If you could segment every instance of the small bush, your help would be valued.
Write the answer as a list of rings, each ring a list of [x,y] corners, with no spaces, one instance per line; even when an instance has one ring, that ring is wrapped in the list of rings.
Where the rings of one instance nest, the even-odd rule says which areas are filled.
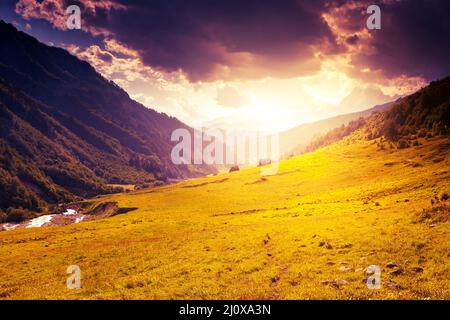
[[[386,139],[393,141],[397,140],[399,134],[398,131],[396,122],[392,119],[386,120],[382,128],[382,133]]]
[[[424,129],[420,129],[418,133],[418,137],[423,138],[425,138],[427,134],[427,131]]]
[[[153,187],[153,184],[149,183],[141,183],[143,184],[135,185],[135,188],[133,189],[137,190],[141,190],[151,188]]]
[[[115,187],[113,188],[112,189],[112,193],[124,193],[125,191],[126,190],[122,187]]]
[[[433,223],[443,223],[448,221],[450,216],[450,206],[446,203],[440,203],[432,206],[431,208],[425,209],[420,213],[419,212],[417,221],[422,223],[426,222]]]
[[[399,140],[398,144],[398,148],[400,149],[404,149],[409,147],[409,145],[407,141],[402,139],[400,140]]]
[[[6,221],[8,222],[12,222],[19,223],[29,218],[30,216],[30,214],[28,210],[21,208],[9,208],[7,211],[7,216]]]
[[[1,210],[0,211],[0,223],[2,223],[6,222],[7,218],[7,214]]]

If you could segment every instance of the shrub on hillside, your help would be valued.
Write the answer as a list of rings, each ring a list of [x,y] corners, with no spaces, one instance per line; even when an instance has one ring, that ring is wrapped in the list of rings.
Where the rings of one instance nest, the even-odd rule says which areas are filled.
[[[404,149],[409,147],[409,145],[407,141],[402,139],[398,141],[398,148],[400,149]]]
[[[2,223],[6,222],[7,218],[7,217],[6,213],[1,210],[0,211],[0,223]]]
[[[239,166],[235,165],[236,166],[232,166],[229,170],[230,173],[233,172],[239,171],[240,170]]]
[[[153,187],[153,184],[151,183],[144,183],[140,184],[134,186],[136,187],[133,189],[137,190],[141,190],[146,189]]]
[[[431,208],[427,208],[422,210],[422,212],[418,213],[418,217],[417,222],[419,222],[423,223],[428,222],[432,224],[448,222],[450,215],[450,205],[447,203],[443,202],[439,202],[434,204],[433,204]]]
[[[12,222],[19,223],[31,217],[31,215],[29,211],[25,209],[21,208],[9,208],[6,213],[7,215],[6,221],[8,222]]]
[[[384,124],[382,128],[382,133],[386,139],[393,141],[397,140],[398,136],[398,133],[397,126],[394,120],[392,119],[388,119]]]
[[[155,180],[154,186],[163,186],[165,184],[164,181],[157,180],[156,182]]]
[[[10,207],[23,207],[33,211],[39,211],[39,202],[37,197],[33,193],[29,192],[21,181],[16,177],[12,176],[7,172],[0,168],[0,209],[4,210]]]
[[[426,129],[423,129],[423,128],[419,130],[418,133],[418,137],[423,138],[425,138],[427,134],[427,133]]]

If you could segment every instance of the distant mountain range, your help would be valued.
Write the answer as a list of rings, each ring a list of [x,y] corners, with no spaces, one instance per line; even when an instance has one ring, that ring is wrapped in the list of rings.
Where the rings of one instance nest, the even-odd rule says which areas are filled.
[[[340,103],[338,107],[338,111],[344,111],[347,113],[354,113],[358,112],[363,111],[373,106],[383,105],[388,102],[397,100],[402,97],[398,95],[392,96],[385,95],[378,87],[370,86],[356,86]]]
[[[171,132],[178,128],[191,129],[179,120],[145,107],[130,98],[128,94],[114,83],[105,79],[87,63],[76,58],[63,49],[47,46],[9,24],[0,20],[0,209],[20,206],[35,211],[41,210],[46,204],[72,200],[76,196],[85,197],[111,191],[107,184],[132,184],[179,178],[193,177],[216,171],[210,166],[196,166],[195,171],[187,165],[174,165],[169,157],[174,144],[170,140]]]

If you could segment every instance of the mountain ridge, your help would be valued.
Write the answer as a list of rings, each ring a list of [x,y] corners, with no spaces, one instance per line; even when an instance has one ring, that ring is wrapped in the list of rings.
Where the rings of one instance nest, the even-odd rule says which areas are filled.
[[[0,160],[1,191],[0,210],[22,207],[34,211],[42,210],[46,205],[73,200],[77,196],[86,197],[113,191],[106,185],[125,183],[133,184],[150,183],[161,180],[197,177],[204,174],[215,172],[215,168],[208,166],[193,167],[172,164],[170,153],[173,146],[170,137],[173,130],[180,128],[192,129],[177,119],[144,106],[130,98],[122,88],[101,76],[93,67],[62,49],[48,46],[0,20],[0,124],[0,147],[3,151]]]
[[[380,147],[384,148],[383,140],[393,147],[404,148],[419,144],[418,138],[430,138],[436,136],[448,136],[450,133],[450,76],[439,80],[433,81],[427,86],[410,95],[398,100],[388,108],[379,112],[372,113],[368,118],[360,118],[347,124],[332,130],[321,136],[314,138],[305,149],[305,151],[313,151],[319,148],[340,140],[348,136],[352,135],[356,138],[371,140],[382,138]]]
[[[372,113],[389,109],[392,105],[401,99],[400,97],[399,99],[379,105],[377,105],[365,110],[339,115],[329,118],[322,119],[314,122],[302,124],[281,133],[280,135],[281,147],[280,145],[281,154],[288,155],[294,154],[295,155],[304,152],[309,143],[316,137],[324,134],[329,131],[342,125],[346,125],[353,120],[363,117],[364,118],[370,116]]]

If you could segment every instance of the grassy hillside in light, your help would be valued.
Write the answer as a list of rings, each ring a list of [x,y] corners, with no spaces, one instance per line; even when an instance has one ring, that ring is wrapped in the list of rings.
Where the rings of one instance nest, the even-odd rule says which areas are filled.
[[[139,209],[115,217],[68,226],[0,232],[0,297],[8,299],[31,298],[99,299],[104,298],[131,299],[331,299],[335,298],[352,299],[425,299],[429,298],[450,299],[450,225],[447,201],[439,201],[440,210],[432,210],[438,201],[434,198],[450,191],[449,138],[438,138],[420,139],[421,145],[401,150],[393,149],[378,150],[377,140],[350,142],[349,138],[320,150],[281,162],[278,174],[262,178],[257,167],[188,181],[179,184],[102,197],[95,201],[117,201],[120,206]],[[373,264],[382,267],[381,290],[369,290],[363,281],[366,267]],[[78,265],[82,272],[82,287],[79,291],[66,289],[66,270],[69,265]],[[391,269],[386,266],[392,262],[399,266]]]

